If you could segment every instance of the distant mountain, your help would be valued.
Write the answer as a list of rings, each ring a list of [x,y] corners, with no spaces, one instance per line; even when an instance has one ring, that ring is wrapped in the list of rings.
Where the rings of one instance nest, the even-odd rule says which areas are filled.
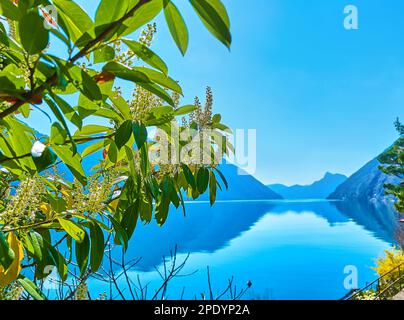
[[[328,197],[330,193],[334,191],[339,185],[346,181],[347,177],[341,174],[333,174],[327,172],[321,180],[317,181],[310,185],[294,185],[289,187],[282,184],[275,184],[267,186],[272,190],[280,195],[286,199],[324,199]]]
[[[241,175],[238,173],[243,171],[233,164],[221,164],[219,167],[220,171],[224,174],[229,185],[229,189],[227,191],[223,186],[223,190],[218,189],[217,200],[268,200],[283,199],[283,197],[272,190],[251,175],[245,173]],[[209,200],[209,195],[208,193],[201,196],[198,200],[203,201]],[[221,182],[219,177],[217,181]]]
[[[387,175],[379,170],[380,164],[376,157],[355,173],[337,188],[334,192],[329,195],[329,199],[349,200],[372,201],[379,201],[388,199],[385,195],[384,184],[392,183],[393,184],[399,183],[399,179],[393,176]]]

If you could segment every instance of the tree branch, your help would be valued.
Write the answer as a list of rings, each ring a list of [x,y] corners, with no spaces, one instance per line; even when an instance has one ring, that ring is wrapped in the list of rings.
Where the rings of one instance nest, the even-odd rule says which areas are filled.
[[[130,10],[120,19],[112,23],[101,33],[93,40],[91,41],[79,51],[76,55],[69,59],[69,63],[75,63],[79,59],[87,54],[88,50],[103,40],[117,27],[121,25],[128,19],[133,16],[136,11],[146,4],[153,0],[141,0]],[[45,91],[47,87],[52,85],[57,79],[57,75],[56,73],[49,78],[41,85],[36,89],[29,92],[26,96],[24,100],[18,100],[14,105],[0,113],[0,120],[15,112],[22,106],[33,98],[37,95],[41,95]]]

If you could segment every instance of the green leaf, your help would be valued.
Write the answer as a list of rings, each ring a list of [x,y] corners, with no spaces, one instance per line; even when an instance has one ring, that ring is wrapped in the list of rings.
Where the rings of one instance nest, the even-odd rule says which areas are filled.
[[[115,137],[115,143],[119,151],[127,142],[128,142],[131,137],[133,131],[132,128],[132,122],[131,120],[127,120],[117,129]]]
[[[122,64],[117,62],[109,62],[103,67],[103,71],[109,72],[122,79],[131,81],[137,83],[149,83],[151,82],[149,78],[142,72],[137,71],[129,68]]]
[[[126,251],[128,246],[128,237],[125,230],[124,230],[120,224],[114,217],[110,216],[108,216],[108,217],[112,224],[116,235],[115,238],[115,243],[124,247],[124,251]]]
[[[141,220],[147,223],[150,223],[152,216],[153,207],[151,198],[148,198],[146,195],[142,194],[140,204],[139,211]]]
[[[174,103],[171,97],[165,90],[154,83],[164,83],[165,86],[175,88],[174,92],[175,91],[182,91],[178,84],[173,80],[162,74],[154,70],[149,69],[145,68],[139,68],[131,69],[122,64],[115,62],[109,62],[103,67],[103,71],[109,72],[122,79],[134,82],[142,87],[147,90],[153,93],[167,102],[174,107]],[[153,79],[154,80],[149,79],[149,74]]]
[[[85,96],[92,101],[99,101],[103,99],[102,94],[100,88],[97,83],[86,71],[82,69],[77,66],[72,66],[74,67],[69,68],[67,72],[70,79],[75,87]]]
[[[131,117],[131,111],[128,103],[121,95],[117,96],[113,94],[109,98],[113,104],[119,111],[125,119],[130,119]]]
[[[215,114],[212,118],[212,123],[218,123],[216,124],[220,123],[221,119],[222,119],[220,114]]]
[[[91,250],[90,265],[92,272],[96,272],[100,268],[104,254],[104,241],[105,241],[103,232],[102,230],[97,223],[94,223],[90,225]]]
[[[146,127],[143,125],[135,122],[134,124],[133,122],[133,128],[132,128],[134,135],[135,139],[138,149],[141,149],[144,144],[147,140],[148,135]]]
[[[210,191],[210,205],[213,206],[213,205],[216,201],[217,185],[217,181],[214,173],[211,170],[210,175],[209,183]]]
[[[46,296],[42,293],[40,289],[30,280],[24,277],[25,278],[19,279],[18,280],[19,284],[23,287],[26,292],[35,300],[47,300]]]
[[[168,70],[166,63],[162,60],[162,59],[146,46],[145,45],[135,41],[131,40],[123,40],[123,41],[136,55],[138,57],[144,61],[144,62],[153,67],[159,70],[165,74],[166,76],[168,72]]]
[[[85,232],[82,228],[75,223],[69,220],[58,218],[58,220],[61,226],[67,233],[69,235],[78,242],[80,242],[84,241],[86,233]]]
[[[112,163],[116,163],[118,160],[118,149],[115,142],[114,142],[110,144],[108,151],[108,158]]]
[[[104,147],[104,141],[100,140],[102,141],[99,141],[90,145],[83,150],[82,154],[82,158],[83,158],[92,154],[96,152]]]
[[[139,217],[138,204],[136,203],[137,204],[130,205],[124,212],[121,224],[123,229],[125,230],[128,238],[129,239],[131,238],[136,227],[138,218]]]
[[[171,97],[169,93],[159,86],[155,84],[147,83],[138,83],[140,86],[159,97],[168,103],[172,106],[176,105],[175,104]]]
[[[102,0],[99,5],[96,12],[95,21],[95,25],[98,26],[109,24],[118,20],[126,13],[128,1],[120,1],[118,4],[116,0]]]
[[[109,133],[113,131],[113,128],[105,126],[100,125],[90,124],[91,125],[86,125],[84,126],[79,130],[75,132],[74,137],[82,137],[82,136],[86,137],[91,136],[97,134],[105,133]]]
[[[161,196],[161,199],[157,202],[156,207],[155,214],[155,218],[159,226],[161,226],[165,223],[168,216],[169,210],[170,201],[168,197],[163,193]]]
[[[198,109],[198,107],[194,105],[187,105],[182,107],[181,107],[175,110],[175,113],[174,111],[175,116],[180,116],[189,114]]]
[[[7,240],[2,232],[0,232],[0,265],[6,270],[10,267],[13,262],[15,258],[15,256],[14,252],[10,247]]]
[[[69,37],[75,42],[81,38],[84,33],[88,32],[93,29],[94,25],[91,19],[88,15],[75,1],[61,0],[52,0],[58,10],[58,14],[60,19],[60,24]]]
[[[197,188],[200,194],[204,193],[207,189],[209,182],[209,170],[206,168],[203,167],[199,169],[197,175]]]
[[[77,150],[76,144],[74,142],[67,124],[63,115],[54,101],[46,97],[45,96],[45,101],[52,111],[55,116],[62,124],[69,137],[72,142],[73,154],[74,155],[76,154]]]
[[[87,178],[82,166],[81,162],[81,158],[79,154],[76,153],[74,156],[73,153],[69,146],[56,146],[56,145],[52,148],[59,157],[66,165],[76,178],[82,185],[86,185],[87,183]]]
[[[32,231],[29,233],[29,237],[27,238],[32,246],[33,251],[33,255],[35,259],[38,263],[42,262],[43,258],[43,252],[44,245],[42,236],[38,233],[34,231]]]
[[[33,160],[35,164],[38,171],[39,172],[41,172],[47,169],[57,161],[57,156],[49,147],[45,149],[45,150],[40,157],[33,157]]]
[[[12,1],[4,1],[4,0],[0,2],[0,15],[2,15],[12,20],[20,20],[22,16],[22,15],[18,7],[13,4]]]
[[[167,24],[169,28],[171,34],[174,40],[182,55],[185,55],[188,47],[189,39],[188,29],[181,14],[178,9],[172,1],[168,0],[164,0],[164,11]]]
[[[196,189],[197,188],[196,185],[195,178],[192,172],[186,164],[182,164],[182,167],[187,183],[190,185],[192,189]]]
[[[220,41],[229,48],[232,40],[229,28],[230,26],[228,16],[224,6],[220,0],[189,0],[204,24],[211,33]]]
[[[8,156],[11,152],[11,156],[23,155],[31,152],[32,145],[32,141],[34,138],[32,129],[17,119],[15,118],[9,117],[4,119],[5,123],[7,123],[8,128],[12,128],[12,130],[8,129],[8,139],[6,139],[0,135],[0,145],[3,152]],[[34,172],[36,169],[36,167],[32,157],[27,157],[19,160],[18,163],[21,168],[29,172]]]
[[[44,25],[44,20],[36,12],[30,11],[29,13],[23,16],[19,24],[19,33],[22,45],[28,54],[38,54],[47,47],[49,40],[49,32]]]
[[[173,203],[176,208],[178,208],[180,204],[180,200],[178,196],[177,190],[175,186],[175,182],[170,178],[171,177],[165,176],[163,182],[162,188],[163,192],[167,197],[168,195],[169,200]]]
[[[225,177],[221,171],[219,169],[215,168],[215,169],[221,178],[223,182],[225,185],[226,189],[230,188],[229,187],[228,183]]]
[[[55,249],[55,247],[50,244],[51,243],[46,242],[47,249],[48,249],[54,262],[54,264],[57,268],[59,276],[60,276],[62,281],[66,281],[66,280],[68,276],[68,269],[65,258],[62,255],[59,251]]]
[[[50,142],[53,144],[61,145],[65,143],[68,135],[65,129],[57,122],[55,122],[54,124],[53,122],[51,129]]]
[[[90,248],[90,243],[88,235],[85,231],[83,241],[79,242],[76,241],[75,251],[76,255],[76,261],[79,267],[81,275],[81,277],[84,276],[85,272],[86,272],[89,260]]]
[[[94,62],[95,64],[109,61],[113,60],[115,57],[115,49],[110,46],[105,46],[95,51],[94,52]]]
[[[132,70],[134,70],[139,71],[147,76],[151,81],[152,82],[156,83],[164,87],[165,88],[170,89],[180,94],[183,94],[182,89],[178,83],[178,82],[174,80],[168,76],[155,70],[143,67],[137,67]]]
[[[56,95],[52,95],[52,97],[68,120],[76,126],[76,127],[81,128],[82,126],[82,120],[81,118],[75,110],[64,100],[58,96]]]
[[[162,0],[152,0],[142,5],[132,16],[132,17],[126,20],[121,27],[118,33],[122,36],[124,36],[132,33],[138,29],[145,25],[156,17],[160,12],[163,8],[163,4]],[[132,0],[132,5],[128,7],[129,10],[133,8],[138,1],[137,0],[135,4]]]

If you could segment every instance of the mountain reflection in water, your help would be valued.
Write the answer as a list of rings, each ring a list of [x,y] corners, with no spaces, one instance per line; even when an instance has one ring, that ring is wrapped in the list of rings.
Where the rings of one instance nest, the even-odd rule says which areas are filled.
[[[279,201],[219,202],[212,209],[208,203],[188,203],[186,216],[179,210],[172,210],[164,227],[158,227],[154,221],[148,225],[138,225],[126,255],[127,259],[138,257],[143,257],[133,272],[133,277],[138,275],[153,288],[153,283],[159,278],[153,267],[161,265],[162,256],[169,256],[170,251],[177,245],[178,259],[191,254],[183,273],[199,270],[195,275],[176,279],[170,283],[170,298],[178,298],[183,288],[186,288],[185,298],[190,298],[207,290],[206,267],[211,266],[212,280],[216,288],[225,288],[228,280],[232,275],[240,288],[250,279],[254,285],[245,298],[285,299],[338,299],[348,291],[344,288],[344,268],[350,264],[358,269],[359,287],[375,278],[375,273],[371,268],[384,250],[395,244],[395,236],[398,226],[396,213],[389,206],[358,203],[320,201]],[[102,290],[102,284],[93,283],[98,290]]]

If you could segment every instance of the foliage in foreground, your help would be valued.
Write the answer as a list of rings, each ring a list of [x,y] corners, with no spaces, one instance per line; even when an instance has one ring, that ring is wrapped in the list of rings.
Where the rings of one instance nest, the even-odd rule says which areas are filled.
[[[400,272],[404,272],[404,251],[396,248],[391,249],[393,250],[386,250],[385,252],[386,256],[381,258],[377,261],[377,265],[374,269],[380,277],[383,276],[388,273],[392,270],[402,265],[403,267],[402,271]],[[396,275],[398,274],[393,273],[385,279],[389,280],[393,279],[398,276]]]
[[[0,282],[7,295],[16,296],[21,287],[34,299],[45,299],[37,285],[49,274],[48,267],[54,265],[63,282],[71,275],[70,265],[77,267],[82,280],[102,266],[106,244],[112,241],[126,250],[138,220],[148,224],[154,217],[161,226],[166,221],[170,205],[177,207],[184,206],[183,193],[195,199],[208,190],[212,205],[215,201],[217,188],[228,185],[216,164],[223,155],[232,151],[225,134],[228,129],[221,121],[221,116],[212,114],[211,93],[208,89],[208,100],[204,110],[198,100],[193,104],[179,106],[182,87],[168,75],[168,66],[150,47],[154,26],[149,24],[137,42],[131,35],[163,12],[173,39],[183,55],[188,48],[188,30],[179,10],[171,0],[121,0],[118,7],[115,0],[101,0],[93,20],[75,1],[61,0],[33,0],[21,1],[3,0],[0,4]],[[221,0],[189,0],[191,5],[205,26],[216,38],[229,47],[231,42],[229,19]],[[50,136],[43,135],[26,125],[23,119],[31,117],[33,110],[40,111],[51,120]],[[100,152],[104,156],[89,175],[85,169],[86,158]],[[118,86],[125,82],[134,83],[134,96],[127,101]],[[54,41],[63,45],[67,56],[56,56],[47,51]],[[150,127],[160,132],[154,140],[149,136]],[[73,178],[59,172],[62,167],[67,167]],[[60,246],[68,248],[68,255],[62,254]],[[49,9],[57,12],[57,20],[53,19]],[[102,126],[97,118],[106,120]],[[176,118],[186,116],[180,123]]]
[[[386,185],[387,194],[394,196],[397,200],[395,206],[398,212],[404,213],[404,127],[397,118],[395,125],[397,130],[399,133],[400,137],[391,148],[384,153],[379,157],[379,161],[382,163],[381,170],[387,174],[396,176],[401,180],[400,184],[396,185],[390,184]]]

